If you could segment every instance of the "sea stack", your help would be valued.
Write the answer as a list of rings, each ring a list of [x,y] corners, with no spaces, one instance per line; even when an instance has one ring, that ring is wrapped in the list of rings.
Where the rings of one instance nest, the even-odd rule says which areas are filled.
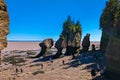
[[[8,29],[9,23],[9,18],[8,14],[7,7],[4,0],[0,0],[0,65],[1,63],[1,50],[3,50],[6,46],[7,48],[7,35],[9,32],[9,27]]]
[[[72,55],[76,53],[79,48],[80,50],[80,44],[82,31],[81,26],[79,21],[78,20],[75,24],[74,21],[72,21],[70,16],[69,15],[67,19],[63,24],[63,30],[59,38],[56,42],[55,46],[57,49],[58,50],[55,56],[53,57],[58,58],[61,54],[62,56],[62,52],[63,48],[67,48],[66,49],[65,55]]]
[[[83,38],[82,45],[82,52],[88,52],[90,44],[90,34],[87,33],[85,37]]]
[[[30,58],[38,58],[44,55],[47,51],[47,49],[49,49],[53,46],[54,42],[52,38],[50,38],[43,40],[39,45],[41,48],[41,50],[39,54],[33,57]]]

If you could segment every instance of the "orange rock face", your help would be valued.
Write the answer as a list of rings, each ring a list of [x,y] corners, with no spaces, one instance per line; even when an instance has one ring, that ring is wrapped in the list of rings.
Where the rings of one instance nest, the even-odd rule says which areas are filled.
[[[0,51],[6,47],[7,47],[7,38],[6,37],[9,32],[8,25],[9,27],[9,18],[7,10],[7,7],[4,0],[0,0]],[[1,57],[1,56],[0,55],[0,57]]]

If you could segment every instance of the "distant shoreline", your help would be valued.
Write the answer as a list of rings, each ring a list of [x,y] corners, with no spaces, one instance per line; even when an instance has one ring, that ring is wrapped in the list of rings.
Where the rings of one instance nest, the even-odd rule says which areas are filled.
[[[23,41],[19,40],[21,41],[17,40],[9,40],[6,42],[43,42],[41,41]]]
[[[6,42],[43,42],[41,41],[25,41],[13,40],[9,40]],[[92,42],[101,42],[99,41],[89,41]],[[54,42],[56,42],[55,40]]]
[[[6,51],[19,50],[40,50],[40,46],[38,45],[42,42],[40,41],[8,41],[8,44],[6,48],[1,51]],[[93,44],[95,44],[97,48],[98,47],[100,46],[100,41],[92,41],[90,42],[91,46]],[[54,43],[55,43],[55,42],[54,41]],[[82,43],[82,42],[81,41],[81,43]],[[54,46],[53,45],[53,47],[54,47]]]

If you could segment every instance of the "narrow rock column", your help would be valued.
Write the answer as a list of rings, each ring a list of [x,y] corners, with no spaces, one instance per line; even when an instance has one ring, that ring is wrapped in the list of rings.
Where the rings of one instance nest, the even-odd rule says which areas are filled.
[[[90,34],[86,34],[86,35],[83,39],[82,44],[82,48],[83,46],[82,52],[87,52],[89,50],[90,42]]]

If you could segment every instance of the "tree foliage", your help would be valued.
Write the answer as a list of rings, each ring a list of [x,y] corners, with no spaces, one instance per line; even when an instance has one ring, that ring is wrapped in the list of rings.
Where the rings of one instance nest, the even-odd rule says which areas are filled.
[[[106,2],[106,7],[103,11],[103,14],[101,15],[100,22],[100,29],[104,30],[102,31],[107,31],[108,33],[108,34],[112,32],[114,32],[114,35],[120,35],[120,23],[119,25],[120,19],[120,0],[110,0]]]
[[[63,24],[63,30],[61,35],[59,36],[63,38],[66,36],[64,35],[67,35],[71,32],[75,33],[79,33],[82,34],[82,30],[80,22],[78,20],[75,24],[73,19],[72,21],[70,16],[69,15],[67,19]]]
[[[100,29],[102,29],[102,35],[101,42],[100,46],[102,51],[104,52],[106,49],[106,48],[111,36],[115,36],[119,38],[120,38],[120,22],[119,24],[120,20],[120,0],[109,0],[106,2],[106,6],[105,9],[104,9],[100,19]]]

